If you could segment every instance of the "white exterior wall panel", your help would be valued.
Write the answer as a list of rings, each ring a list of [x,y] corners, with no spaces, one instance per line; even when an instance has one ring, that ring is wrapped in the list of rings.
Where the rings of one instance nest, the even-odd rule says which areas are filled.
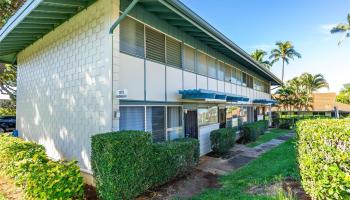
[[[208,89],[208,82],[207,77],[199,75],[197,75],[197,88],[200,89]]]
[[[218,81],[218,91],[221,92],[225,92],[225,85],[224,81]]]
[[[193,89],[197,88],[196,79],[196,74],[190,72],[184,71],[183,73],[184,89]]]
[[[165,65],[150,61],[146,61],[146,100],[149,101],[165,101]]]
[[[218,89],[218,84],[217,86],[218,81],[217,80],[212,78],[208,78],[208,89],[213,91],[217,91]]]
[[[167,97],[167,101],[176,101],[180,99],[181,97],[178,92],[180,90],[182,90],[182,70],[180,69],[175,68],[171,67],[167,67],[166,70],[166,77]]]
[[[232,93],[231,84],[232,83],[225,82],[225,92],[228,93]]]
[[[120,61],[121,65],[119,70],[120,78],[118,89],[127,89],[128,91],[128,95],[127,99],[130,100],[143,100],[144,98],[144,91],[145,87],[144,82],[144,60],[136,57],[121,53],[120,54]]]
[[[46,149],[48,155],[54,159],[77,159],[81,168],[90,171],[91,167],[90,159],[91,149],[90,139],[93,134],[111,131],[112,125],[112,83],[111,79],[112,71],[112,37],[108,33],[113,13],[118,12],[112,10],[118,6],[111,6],[120,3],[112,0],[100,0],[70,19],[18,54],[17,101],[17,128],[21,137],[42,144]]]
[[[220,124],[211,124],[213,125],[202,126],[204,127],[199,127],[198,134],[198,138],[200,145],[200,156],[204,155],[212,151],[211,146],[210,135],[211,131],[219,129]]]

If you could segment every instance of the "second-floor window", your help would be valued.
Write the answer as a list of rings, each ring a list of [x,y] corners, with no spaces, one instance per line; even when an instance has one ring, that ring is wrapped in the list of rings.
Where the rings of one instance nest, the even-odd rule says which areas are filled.
[[[153,29],[146,27],[146,58],[152,60],[160,62],[165,63],[165,35]]]
[[[144,26],[143,24],[129,18],[125,18],[121,23],[120,36],[120,50],[127,53],[140,57],[144,57]]]

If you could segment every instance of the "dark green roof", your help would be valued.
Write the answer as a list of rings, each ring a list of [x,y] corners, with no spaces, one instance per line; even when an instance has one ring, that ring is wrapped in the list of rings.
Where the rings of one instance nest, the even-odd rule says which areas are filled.
[[[44,36],[45,35],[88,6],[96,0],[28,0],[8,21],[2,28],[0,31],[0,62],[9,63],[14,63],[16,60],[16,55],[22,50]]]

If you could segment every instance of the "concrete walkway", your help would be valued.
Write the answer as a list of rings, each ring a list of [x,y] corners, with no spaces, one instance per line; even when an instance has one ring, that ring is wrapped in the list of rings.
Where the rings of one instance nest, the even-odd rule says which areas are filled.
[[[230,148],[228,159],[211,157],[209,156],[205,156],[201,157],[199,166],[196,168],[202,171],[211,173],[217,175],[224,175],[228,173],[236,170],[245,165],[252,160],[256,158],[262,154],[268,151],[295,136],[292,132],[285,135],[269,141],[252,148],[246,146],[241,144],[236,144],[231,150]]]

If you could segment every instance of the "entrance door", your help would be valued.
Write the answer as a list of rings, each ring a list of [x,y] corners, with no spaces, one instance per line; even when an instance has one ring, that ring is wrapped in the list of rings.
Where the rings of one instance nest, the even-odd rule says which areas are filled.
[[[218,112],[218,116],[219,120],[220,128],[226,128],[226,108],[220,108]]]
[[[188,110],[187,113],[184,114],[184,118],[185,132],[185,137],[194,138],[198,139],[198,126],[197,111],[195,110]]]

